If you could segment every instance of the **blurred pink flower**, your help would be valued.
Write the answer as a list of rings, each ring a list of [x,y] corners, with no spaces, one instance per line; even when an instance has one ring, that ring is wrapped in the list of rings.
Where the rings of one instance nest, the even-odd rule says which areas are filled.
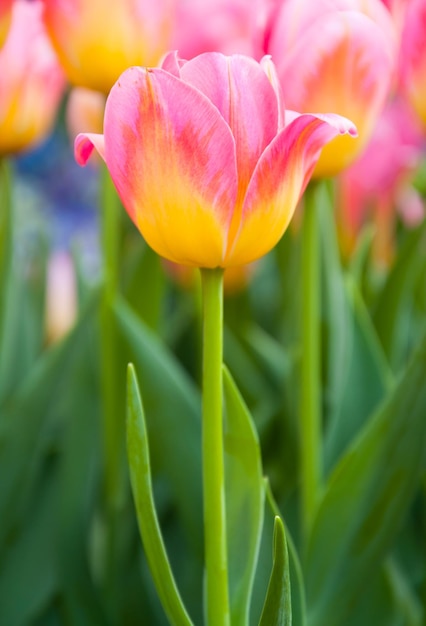
[[[246,0],[180,0],[177,5],[177,19],[175,33],[172,43],[172,48],[177,50],[180,57],[189,59],[204,52],[217,51],[227,54],[240,53],[252,55],[253,51],[253,31],[256,0],[250,2]]]
[[[0,47],[2,46],[6,38],[8,30],[10,25],[11,19],[11,11],[13,0],[0,0]]]
[[[372,137],[365,151],[356,163],[342,174],[339,182],[340,198],[338,209],[338,220],[342,247],[346,256],[352,251],[359,233],[364,223],[372,217],[376,224],[376,257],[382,262],[388,262],[392,255],[395,214],[396,209],[408,225],[412,226],[423,218],[423,208],[421,199],[411,187],[411,178],[419,165],[422,157],[423,139],[421,130],[406,104],[401,100],[395,100],[387,106],[377,123]]]
[[[52,343],[61,339],[72,327],[76,319],[77,313],[76,279],[73,262],[70,254],[64,251],[59,251],[53,253],[49,259],[47,272],[46,293],[46,338],[48,343]]]
[[[43,0],[45,8],[44,19],[53,44],[69,79],[75,86],[81,86],[107,93],[122,72],[131,65],[156,65],[162,56],[170,47],[170,40],[175,18],[175,0],[95,0]]]
[[[401,90],[408,99],[424,126],[426,126],[426,0],[411,0],[407,4],[401,38],[400,61],[399,65],[400,71],[400,80]]]
[[[14,153],[30,147],[42,140],[50,131],[55,119],[59,103],[64,91],[65,79],[54,52],[46,35],[41,18],[42,6],[40,1],[15,0],[12,12],[12,22],[7,39],[0,53],[0,154]]]
[[[104,159],[126,209],[147,242],[160,255],[177,263],[202,267],[227,267],[246,264],[264,255],[278,242],[288,225],[300,196],[306,185],[323,146],[338,134],[356,134],[356,129],[347,119],[334,115],[300,115],[284,128],[283,104],[279,92],[275,91],[274,69],[271,60],[265,59],[261,64],[241,54],[227,57],[219,53],[205,53],[185,63],[172,54],[167,55],[162,69],[129,68],[119,79],[111,91],[106,104],[103,135],[79,135],[76,141],[76,159],[84,165],[95,147]]]
[[[387,98],[394,73],[397,49],[395,29],[390,14],[380,0],[284,0],[280,2],[271,3],[270,16],[264,35],[264,44],[266,52],[270,53],[276,65],[286,107],[303,112],[312,111],[319,113],[336,112],[354,121],[358,129],[359,139],[353,143],[346,137],[338,137],[324,149],[314,174],[318,177],[334,175],[352,163],[366,145]]]

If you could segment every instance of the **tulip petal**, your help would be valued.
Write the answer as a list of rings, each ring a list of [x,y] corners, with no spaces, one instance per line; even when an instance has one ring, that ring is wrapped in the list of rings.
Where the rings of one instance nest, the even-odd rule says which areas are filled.
[[[105,162],[105,146],[104,135],[91,133],[79,133],[75,139],[74,147],[75,157],[78,164],[82,166],[86,165],[92,154],[95,148]]]
[[[172,0],[155,0],[155,2],[144,2],[132,0],[122,0],[105,3],[105,0],[43,0],[45,24],[62,65],[71,83],[107,93],[122,71],[132,65],[156,65],[164,52],[169,48],[174,16],[174,9]]]
[[[249,185],[244,203],[240,229],[233,245],[227,250],[226,264],[232,266],[251,262],[268,252],[280,239],[287,227],[296,207],[297,203],[307,184],[324,145],[340,134],[356,135],[356,129],[350,121],[337,115],[319,115],[304,114],[294,119],[276,138],[266,150],[259,161]]]
[[[290,50],[283,49],[283,45],[276,40],[270,51],[277,64],[277,69],[283,89],[286,106],[302,112],[324,112],[333,111],[354,121],[358,128],[360,140],[352,143],[347,137],[340,138],[323,151],[315,176],[332,176],[351,163],[368,140],[378,115],[382,108],[389,89],[395,60],[395,48],[392,34],[379,27],[370,17],[354,11],[334,11],[317,18],[297,39]]]
[[[215,104],[230,127],[236,143],[236,149],[239,184],[237,205],[229,238],[233,238],[241,220],[241,208],[248,184],[258,160],[266,147],[276,135],[278,130],[278,103],[276,94],[268,78],[260,65],[249,57],[238,55],[227,57],[219,53],[205,53],[187,62],[181,69],[181,79],[194,86],[202,92]]]
[[[237,191],[237,173],[234,141],[229,128],[217,109],[201,92],[160,68],[149,70],[135,67],[126,71],[112,89],[107,102],[104,125],[106,162],[123,203],[131,217],[151,247],[164,257],[177,263],[207,267],[215,267],[222,264],[230,224],[234,210]]]

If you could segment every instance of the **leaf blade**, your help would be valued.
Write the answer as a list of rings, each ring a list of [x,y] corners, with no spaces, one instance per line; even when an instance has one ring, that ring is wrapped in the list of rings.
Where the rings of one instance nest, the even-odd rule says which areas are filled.
[[[146,426],[138,384],[133,366],[129,364],[128,371],[128,387],[127,446],[131,482],[135,503],[139,527],[147,558],[154,581],[164,609],[172,624],[178,626],[193,626],[184,606],[171,570],[158,521],[153,495],[148,444]]]

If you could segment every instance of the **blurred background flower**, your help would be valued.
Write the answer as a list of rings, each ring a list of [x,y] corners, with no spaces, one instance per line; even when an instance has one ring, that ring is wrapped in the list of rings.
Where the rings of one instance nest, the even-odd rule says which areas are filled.
[[[13,0],[3,0],[0,4],[0,46],[3,45],[6,38],[10,23],[11,19],[11,11]]]
[[[396,99],[389,103],[378,120],[371,138],[366,149],[358,160],[342,174],[339,180],[339,197],[337,205],[337,215],[340,242],[344,256],[348,258],[353,251],[363,226],[371,220],[375,223],[374,249],[376,261],[382,266],[388,266],[393,257],[396,229],[396,222],[398,215],[408,227],[420,223],[424,216],[421,198],[412,185],[412,179],[423,157],[424,136],[420,127],[407,104],[402,99]]]
[[[422,123],[426,126],[426,11],[426,0],[412,0],[407,2],[405,11],[401,37],[401,43],[399,63],[400,76],[400,85],[402,91],[409,101]]]
[[[357,126],[359,137],[356,142],[345,136],[337,138],[324,149],[314,174],[318,177],[334,175],[347,166],[360,154],[366,145],[386,101],[394,74],[396,55],[396,33],[389,12],[379,0],[370,0],[363,2],[356,0],[286,0],[270,5],[269,18],[265,26],[264,41],[265,52],[271,54],[275,63],[283,92],[286,108],[304,112],[326,113],[332,111],[351,119]]]
[[[11,26],[5,43],[0,52],[0,92],[2,96],[0,100],[0,154],[13,154],[32,147],[46,138],[51,131],[55,122],[59,105],[65,89],[65,78],[44,30],[41,18],[42,5],[40,1],[29,2],[25,0],[14,0]]]
[[[120,74],[128,67],[134,65],[156,66],[161,56],[169,49],[174,22],[175,0],[157,0],[153,3],[148,0],[123,0],[111,2],[106,6],[103,0],[44,0],[44,21],[54,47],[69,79],[73,85],[85,87],[107,93]]]

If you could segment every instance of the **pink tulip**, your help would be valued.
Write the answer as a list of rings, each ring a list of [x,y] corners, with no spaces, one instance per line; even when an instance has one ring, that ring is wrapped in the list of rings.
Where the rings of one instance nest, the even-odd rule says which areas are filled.
[[[343,173],[340,182],[340,200],[338,214],[343,249],[347,256],[352,250],[359,232],[368,219],[372,216],[378,227],[376,231],[376,256],[386,263],[391,259],[394,235],[395,209],[399,210],[404,220],[411,226],[424,216],[419,198],[411,188],[411,179],[422,159],[422,133],[406,104],[401,101],[395,101],[388,105],[379,119],[372,137],[364,153],[356,163]]]
[[[400,56],[400,77],[402,90],[409,100],[422,123],[426,126],[426,0],[411,0],[407,5],[402,33]]]
[[[103,157],[126,209],[149,245],[165,258],[181,264],[212,268],[246,264],[264,255],[277,243],[288,225],[298,200],[306,185],[324,144],[339,134],[357,134],[352,122],[335,115],[322,116],[300,115],[282,129],[282,102],[267,75],[273,76],[273,64],[266,58],[261,65],[250,58],[238,55],[227,57],[219,53],[206,53],[186,62],[170,54],[161,69],[130,68],[118,79],[107,100],[104,123],[104,135],[79,135],[76,140],[76,159],[84,165],[95,147]]]
[[[14,153],[29,147],[44,139],[51,130],[65,86],[65,79],[45,32],[41,17],[42,6],[40,1],[15,0],[12,13],[12,22],[6,42],[0,52],[0,154]]]
[[[172,25],[174,21],[174,0],[95,0],[43,0],[45,8],[44,19],[51,39],[69,79],[74,85],[81,86],[107,93],[120,74],[130,65],[156,65],[164,53],[169,49]]]
[[[217,51],[227,54],[240,53],[253,55],[253,33],[255,13],[255,0],[248,1],[244,0],[179,0],[177,7],[175,36],[172,41],[172,48],[178,50],[180,56],[186,58],[192,58],[204,52]]]
[[[360,154],[372,132],[387,97],[394,72],[396,51],[396,38],[394,26],[389,13],[379,0],[285,0],[275,3],[265,35],[264,45],[276,64],[286,106],[295,110],[305,112],[311,111],[325,113],[331,110],[354,121],[359,131],[359,140],[353,143],[346,136],[338,138],[324,149],[314,175],[318,177],[333,175],[345,168]]]
[[[62,251],[58,251],[53,253],[49,259],[47,271],[46,294],[46,339],[48,343],[53,343],[60,340],[72,327],[75,322],[77,315],[77,296],[76,279],[73,261],[69,253]]]
[[[13,0],[0,0],[0,46],[2,46],[6,38],[10,24],[11,18],[11,11]]]

